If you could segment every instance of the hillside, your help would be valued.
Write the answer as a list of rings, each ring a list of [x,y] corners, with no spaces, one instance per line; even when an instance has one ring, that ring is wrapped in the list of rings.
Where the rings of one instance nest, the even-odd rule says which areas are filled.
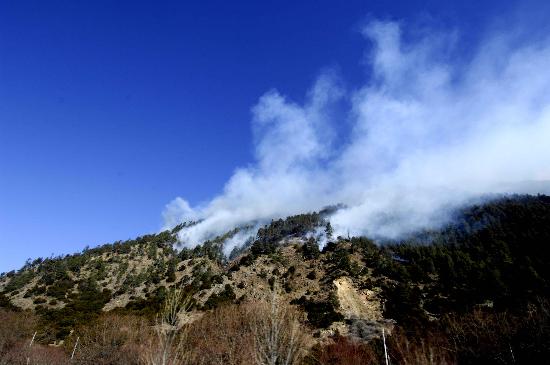
[[[356,356],[358,363],[378,362],[382,349],[380,339],[382,329],[389,334],[390,357],[397,363],[428,355],[421,351],[435,351],[436,363],[508,363],[529,361],[537,363],[550,354],[548,310],[550,275],[550,197],[541,195],[498,198],[483,205],[467,207],[457,213],[453,223],[438,230],[421,232],[398,242],[388,242],[380,245],[365,237],[333,237],[327,218],[331,212],[309,213],[273,221],[259,229],[253,240],[227,258],[223,254],[223,242],[238,233],[238,228],[192,249],[177,249],[177,233],[195,223],[189,222],[177,226],[173,230],[89,249],[77,254],[29,261],[20,270],[3,274],[0,278],[0,305],[13,312],[34,313],[37,317],[38,343],[73,345],[75,331],[101,320],[107,315],[136,316],[152,323],[172,290],[179,287],[191,299],[181,326],[192,326],[227,308],[244,308],[255,303],[269,302],[275,293],[279,301],[300,314],[301,331],[309,335],[309,353],[303,361],[317,363],[352,363],[339,355]],[[321,250],[313,232],[322,232],[329,242]]]

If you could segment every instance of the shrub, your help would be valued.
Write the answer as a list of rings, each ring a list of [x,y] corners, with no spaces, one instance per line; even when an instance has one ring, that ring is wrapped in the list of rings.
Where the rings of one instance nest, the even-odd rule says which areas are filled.
[[[217,294],[212,294],[205,303],[204,306],[205,309],[212,309],[217,307],[222,304],[231,302],[235,300],[236,296],[230,284],[226,284],[223,291]]]
[[[42,297],[38,297],[33,300],[34,305],[35,304],[43,304],[47,302],[48,301],[44,298]]]
[[[320,252],[319,247],[317,243],[313,238],[311,238],[305,243],[304,243],[301,249],[302,255],[304,259],[309,260],[318,258],[320,256]]]
[[[73,288],[74,284],[75,284],[73,280],[69,279],[63,279],[57,281],[49,287],[47,289],[46,294],[57,299],[61,299],[65,298],[66,294]]]
[[[111,314],[105,314],[88,324],[79,326],[67,341],[65,347],[68,352],[73,350],[77,336],[80,339],[74,359],[78,364],[89,365],[126,364],[139,364],[140,349],[152,334],[151,329],[147,322],[143,319],[135,316]]]
[[[193,364],[225,364],[229,365],[246,364],[287,364],[291,365],[300,363],[309,346],[309,340],[299,322],[299,314],[291,307],[274,297],[268,302],[255,302],[238,305],[232,305],[222,306],[206,314],[186,328],[186,359]]]
[[[9,299],[6,295],[0,292],[0,311],[2,308],[7,309],[14,310],[15,308]]]
[[[20,289],[24,286],[28,284],[35,276],[34,272],[30,270],[25,270],[13,275],[8,283],[3,290],[6,292],[12,292]]]
[[[336,321],[341,321],[345,318],[341,314],[335,311],[335,302],[330,300],[324,301],[313,301],[309,300],[302,296],[300,299],[291,301],[291,303],[300,305],[307,313],[307,320],[314,328],[326,328]]]
[[[361,342],[355,341],[345,337],[337,337],[334,342],[324,346],[319,345],[314,348],[307,359],[307,364],[332,365],[353,365],[376,364],[384,363],[379,360],[379,355],[375,353],[371,346]]]
[[[15,312],[6,310],[0,308],[0,355],[5,353],[19,342],[32,337],[33,331],[37,323],[36,318],[31,313]]]
[[[198,320],[190,324],[186,329],[188,336],[184,345],[190,363],[203,364],[207,365],[222,364],[233,365],[251,363],[254,356],[253,350],[254,344],[253,334],[250,327],[250,319],[252,315],[252,307],[243,305],[229,305],[216,308],[214,311],[206,313]]]
[[[16,312],[0,309],[0,364],[21,365],[31,364],[50,365],[60,365],[69,364],[68,359],[61,349],[39,345],[38,340],[42,337],[43,333],[39,332],[31,348],[29,345],[34,333],[39,327],[39,321],[32,313]]]

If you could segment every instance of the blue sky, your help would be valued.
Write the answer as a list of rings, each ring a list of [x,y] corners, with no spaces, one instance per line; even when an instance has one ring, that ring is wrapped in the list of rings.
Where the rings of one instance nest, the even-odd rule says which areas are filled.
[[[536,23],[543,21],[544,13],[535,1],[527,5],[498,1],[393,1],[198,1],[194,2],[168,1],[21,1],[0,2],[0,272],[17,268],[28,258],[77,252],[87,245],[92,246],[159,230],[163,224],[161,214],[166,204],[177,196],[184,196],[194,206],[219,193],[236,167],[253,163],[254,149],[250,124],[252,108],[266,91],[275,88],[294,100],[302,102],[306,91],[324,68],[336,69],[347,88],[359,87],[370,76],[364,65],[364,51],[368,47],[359,30],[368,19],[396,20],[411,24],[429,22],[433,27],[460,31],[464,56],[490,26],[521,16]]]

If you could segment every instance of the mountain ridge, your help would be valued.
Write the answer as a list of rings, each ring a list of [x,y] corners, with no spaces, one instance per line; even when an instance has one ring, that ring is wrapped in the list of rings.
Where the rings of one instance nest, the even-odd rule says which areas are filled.
[[[21,269],[0,276],[0,306],[14,310],[35,312],[40,318],[41,342],[60,344],[69,339],[75,329],[109,313],[138,315],[152,320],[161,308],[170,291],[179,288],[190,296],[192,303],[185,323],[191,323],[223,306],[269,301],[274,292],[282,301],[304,314],[304,327],[317,344],[326,344],[338,338],[349,338],[364,342],[377,341],[383,329],[389,333],[405,329],[418,332],[442,326],[455,316],[462,316],[482,308],[490,308],[519,316],[537,301],[546,300],[550,285],[549,250],[545,244],[550,241],[550,196],[529,196],[504,197],[461,209],[452,223],[439,229],[422,231],[401,240],[379,245],[365,237],[334,237],[326,215],[314,212],[273,220],[259,229],[253,239],[230,257],[224,255],[223,243],[238,232],[237,228],[193,248],[175,248],[178,233],[194,223],[183,223],[167,231],[85,250],[81,253],[27,262]],[[320,250],[318,236],[312,233],[320,231],[328,243]]]

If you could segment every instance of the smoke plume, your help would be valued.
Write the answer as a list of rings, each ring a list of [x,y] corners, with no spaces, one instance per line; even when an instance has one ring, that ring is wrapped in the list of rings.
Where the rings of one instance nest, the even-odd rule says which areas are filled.
[[[527,192],[532,193],[548,191],[550,173],[550,40],[519,42],[512,36],[500,33],[486,39],[467,58],[457,49],[456,34],[428,33],[404,42],[400,23],[372,21],[362,31],[368,43],[367,62],[368,80],[357,90],[346,90],[334,72],[322,73],[309,92],[303,105],[293,102],[277,91],[266,92],[252,109],[252,126],[255,137],[255,162],[250,166],[237,169],[220,194],[205,204],[192,207],[182,198],[177,198],[167,205],[164,215],[166,228],[186,220],[201,220],[198,224],[182,231],[179,236],[182,243],[192,246],[237,226],[319,209],[330,204],[342,203],[347,207],[336,212],[330,219],[336,234],[368,235],[372,237],[395,238],[418,229],[444,224],[451,209],[489,193]],[[336,105],[349,105],[345,114]],[[345,138],[335,138],[338,133],[345,133]],[[238,246],[234,239],[230,246]]]

